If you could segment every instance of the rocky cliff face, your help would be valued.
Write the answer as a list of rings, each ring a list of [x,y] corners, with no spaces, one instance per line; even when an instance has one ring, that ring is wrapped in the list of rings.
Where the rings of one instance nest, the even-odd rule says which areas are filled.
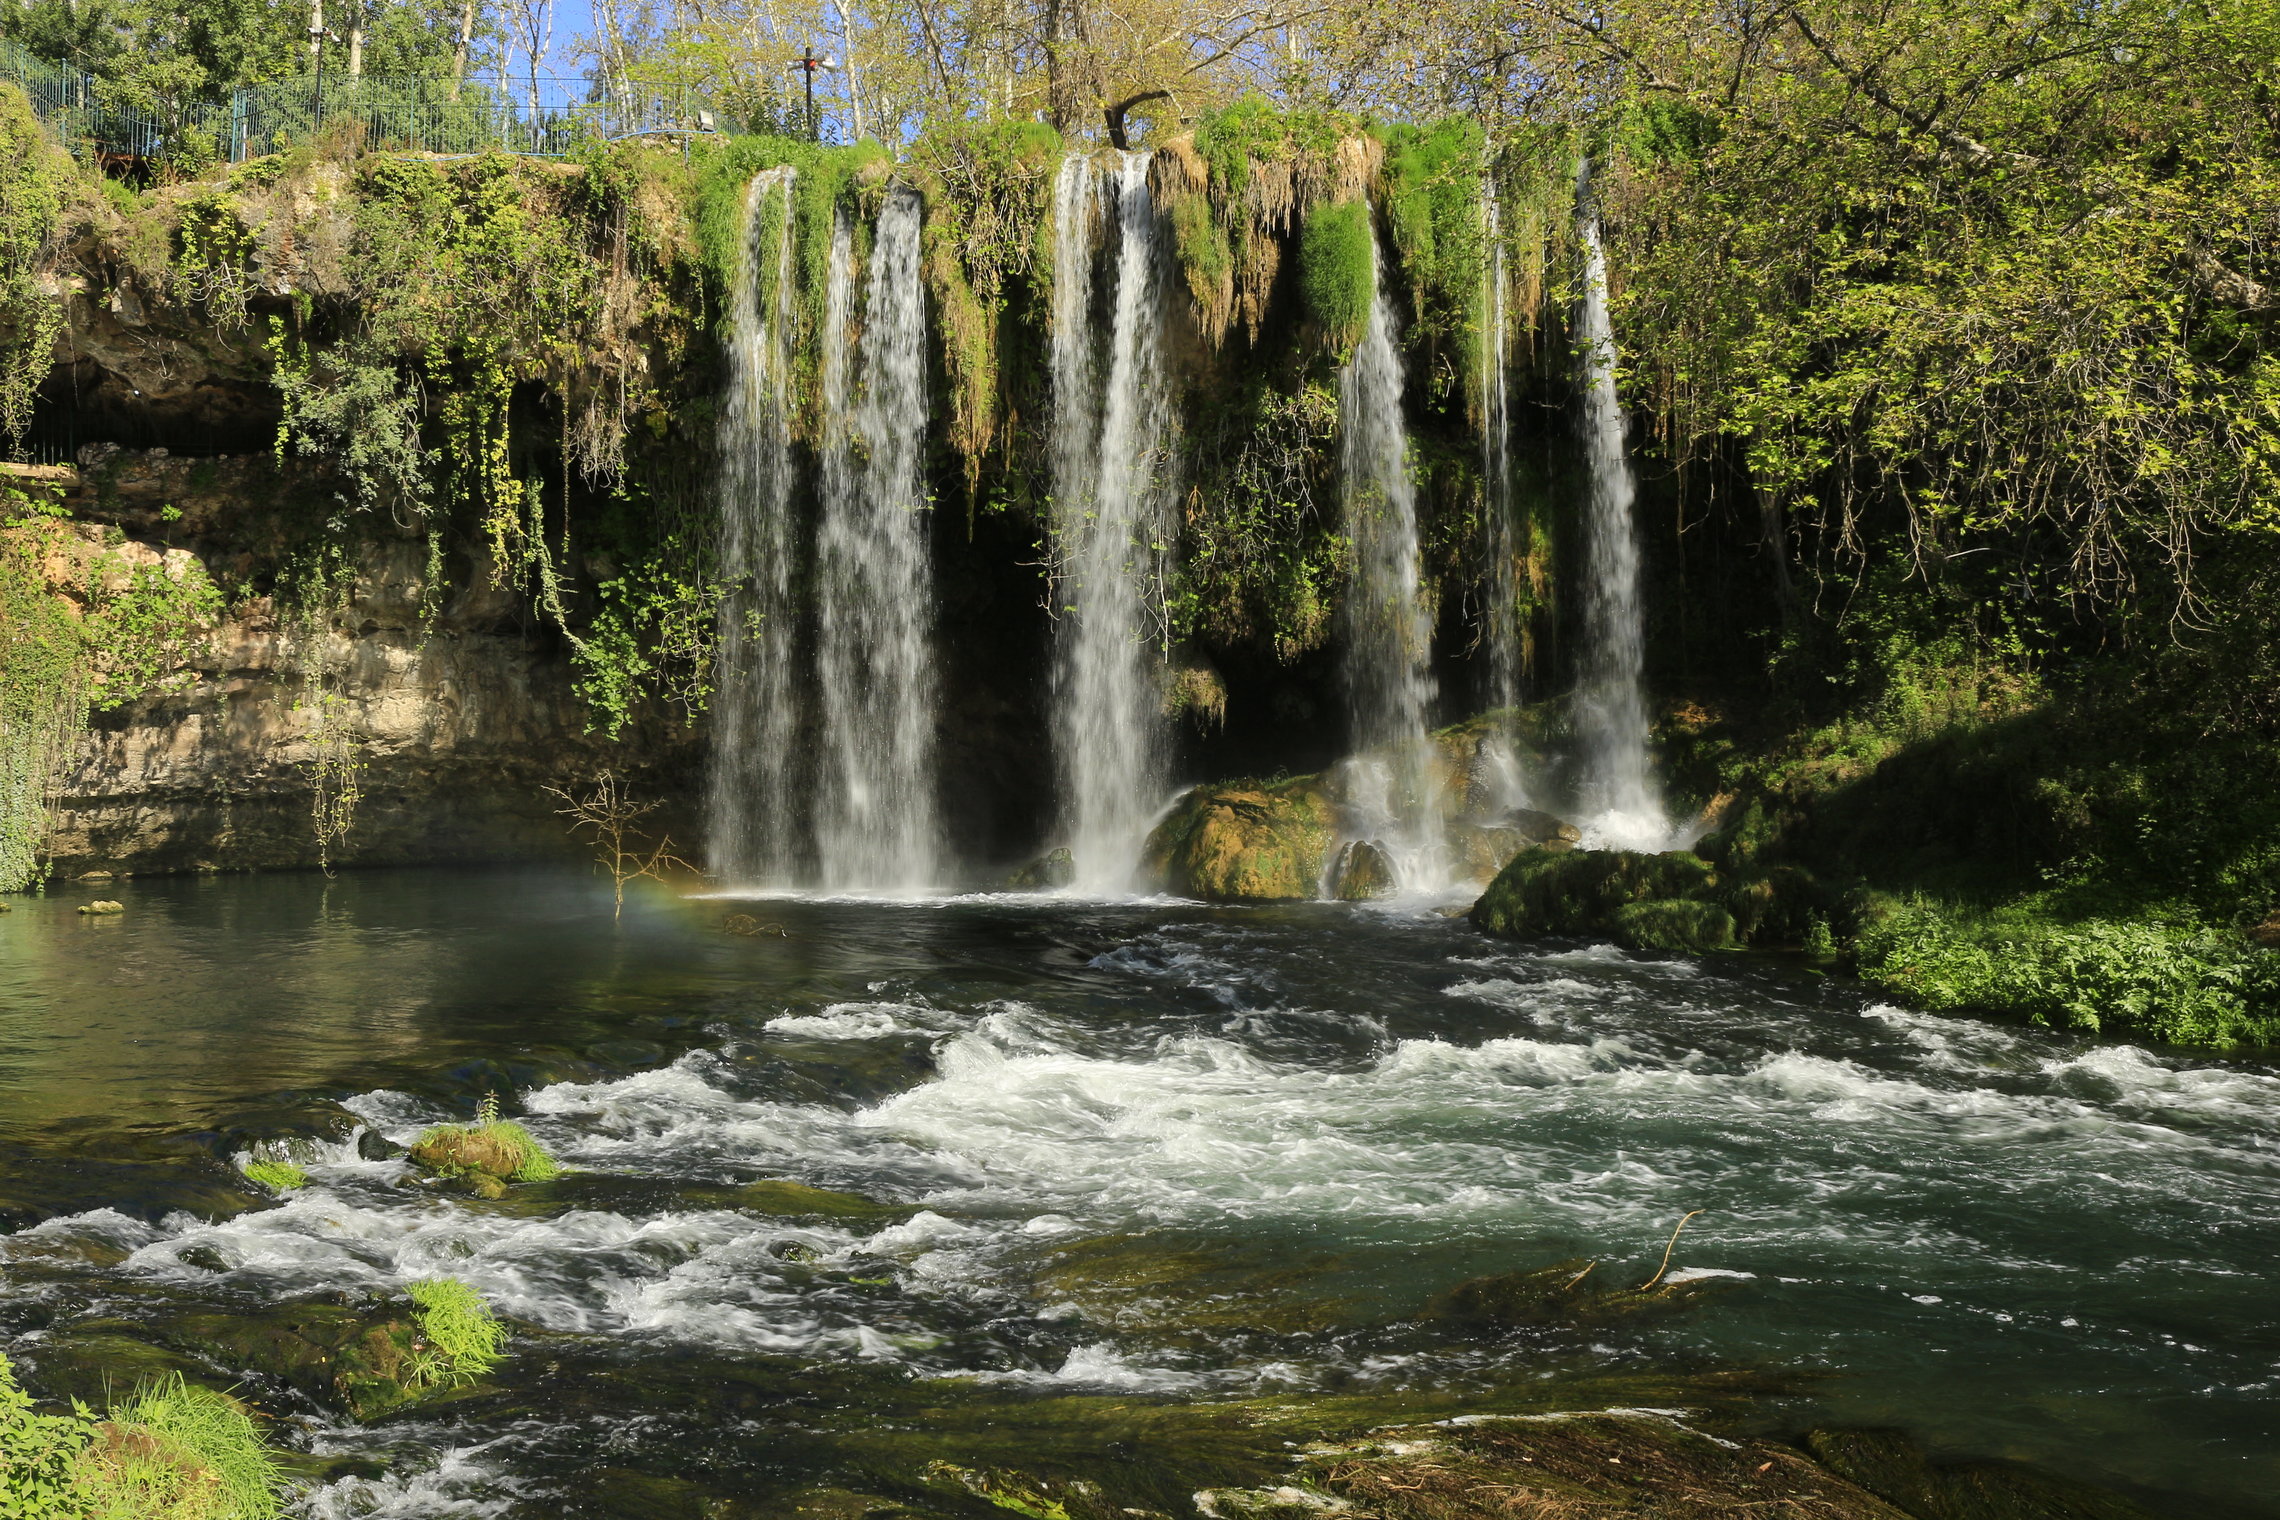
[[[368,539],[343,548],[348,573],[308,612],[278,590],[274,567],[309,510],[294,497],[303,488],[258,458],[182,459],[90,449],[62,504],[83,527],[127,560],[193,553],[230,593],[226,617],[196,642],[190,664],[160,691],[94,717],[54,796],[50,854],[59,875],[313,866],[558,858],[574,848],[543,787],[614,766],[650,795],[685,796],[700,761],[695,734],[662,720],[637,727],[616,743],[588,733],[564,645],[465,555],[447,556],[448,588],[423,617],[427,549],[418,537]],[[320,802],[340,827],[321,839]]]

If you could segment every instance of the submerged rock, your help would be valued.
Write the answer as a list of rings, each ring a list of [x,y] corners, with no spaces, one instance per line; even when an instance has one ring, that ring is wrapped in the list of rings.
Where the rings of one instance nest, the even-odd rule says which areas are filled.
[[[1314,898],[1319,891],[1326,856],[1335,837],[1334,813],[1318,779],[1309,777],[1272,784],[1234,784],[1193,789],[1149,836],[1144,856],[1145,868],[1170,891],[1211,901],[1294,901]]]
[[[105,916],[124,913],[124,905],[116,900],[99,899],[79,907],[76,911],[83,915]]]
[[[1803,1444],[1827,1468],[1922,1520],[2154,1520],[2150,1512],[2120,1496],[2015,1464],[1990,1460],[1935,1461],[1905,1433],[1891,1430],[1819,1430],[1808,1433]]]

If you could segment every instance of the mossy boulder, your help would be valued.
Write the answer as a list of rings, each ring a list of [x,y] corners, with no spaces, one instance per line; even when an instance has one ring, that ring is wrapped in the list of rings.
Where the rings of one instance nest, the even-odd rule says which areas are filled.
[[[1733,943],[1731,914],[1701,911],[1717,881],[1710,864],[1686,852],[1556,851],[1538,847],[1521,852],[1498,875],[1472,909],[1472,921],[1487,932],[1504,936],[1609,934],[1645,948],[1644,934],[1660,949],[1710,949]],[[1669,907],[1674,900],[1691,903],[1683,909]],[[1647,913],[1625,911],[1655,904]]]
[[[1019,891],[1057,890],[1068,886],[1074,880],[1075,868],[1072,852],[1064,847],[1054,849],[1012,873],[1007,880],[1008,889]]]
[[[1393,864],[1387,852],[1373,841],[1359,840],[1349,842],[1341,848],[1331,874],[1332,896],[1341,901],[1353,902],[1374,900],[1391,894],[1397,885]]]
[[[1607,935],[1632,948],[1690,953],[1754,944],[1810,944],[1814,931],[1845,915],[1847,909],[1808,871],[1792,865],[1725,871],[1690,852],[1581,851],[1555,844],[1527,849],[1512,859],[1475,904],[1471,921],[1488,932],[1509,937],[1536,935]]]
[[[560,1174],[560,1168],[522,1125],[502,1120],[490,1120],[467,1126],[447,1125],[428,1130],[409,1148],[410,1159],[424,1169],[483,1197],[502,1197],[508,1182],[546,1181]]]
[[[1276,783],[1237,783],[1191,790],[1149,837],[1144,862],[1150,876],[1172,892],[1212,901],[1290,901],[1317,897],[1325,861],[1336,835],[1334,811],[1317,778],[1310,777]]]

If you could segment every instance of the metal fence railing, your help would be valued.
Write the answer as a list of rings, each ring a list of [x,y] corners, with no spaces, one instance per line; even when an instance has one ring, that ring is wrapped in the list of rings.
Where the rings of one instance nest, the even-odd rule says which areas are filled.
[[[235,89],[224,99],[157,111],[124,100],[93,76],[35,57],[10,39],[0,36],[0,80],[22,87],[38,117],[81,157],[153,163],[171,156],[237,162],[281,149],[329,129],[355,124],[367,150],[468,154],[492,150],[558,156],[585,138],[739,130],[741,124],[717,113],[708,98],[693,86],[561,77],[467,79],[313,73]]]

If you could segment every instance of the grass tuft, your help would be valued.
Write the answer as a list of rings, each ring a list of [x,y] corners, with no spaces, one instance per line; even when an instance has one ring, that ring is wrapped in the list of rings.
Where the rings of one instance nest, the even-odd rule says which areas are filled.
[[[509,1334],[480,1295],[465,1282],[449,1277],[412,1282],[407,1291],[417,1306],[419,1326],[433,1354],[418,1361],[407,1381],[417,1385],[464,1385],[486,1374],[497,1364]]]
[[[243,1174],[251,1181],[276,1192],[288,1192],[306,1186],[310,1179],[304,1169],[291,1161],[262,1159],[252,1159],[243,1164]]]

